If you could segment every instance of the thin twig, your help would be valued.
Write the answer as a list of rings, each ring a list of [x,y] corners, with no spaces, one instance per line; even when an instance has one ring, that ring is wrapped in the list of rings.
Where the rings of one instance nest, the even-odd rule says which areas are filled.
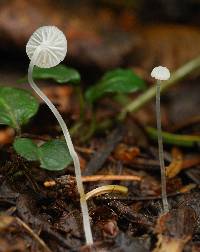
[[[81,152],[87,154],[93,154],[95,151],[93,149],[84,147],[75,146],[75,150],[79,152]]]
[[[121,181],[119,180],[126,181],[140,181],[143,179],[139,176],[133,175],[95,175],[91,176],[82,176],[82,181],[85,182],[89,182],[102,181],[117,180]]]
[[[52,250],[50,250],[50,249],[45,243],[32,229],[24,222],[20,219],[21,218],[16,217],[16,221],[25,229],[26,229],[33,238],[43,247],[45,251],[50,252],[52,252]]]
[[[120,181],[141,181],[142,179],[142,177],[134,175],[92,175],[90,176],[82,176],[82,182],[88,182],[105,181],[117,180]],[[58,181],[50,179],[52,180],[47,180],[42,184],[46,187],[52,187],[56,185]],[[65,178],[64,180],[65,175],[63,176],[62,177],[65,182]],[[74,179],[76,178],[74,177],[73,177]]]

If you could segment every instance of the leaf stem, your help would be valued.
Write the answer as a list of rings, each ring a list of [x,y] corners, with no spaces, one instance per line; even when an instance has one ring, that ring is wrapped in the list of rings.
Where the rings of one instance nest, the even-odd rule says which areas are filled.
[[[83,96],[82,89],[81,90],[80,86],[76,86],[78,87],[75,87],[75,90],[78,97],[80,112],[79,120],[75,123],[74,124],[69,130],[71,136],[77,135],[76,134],[78,130],[79,132],[79,130],[82,126],[84,122],[84,117],[85,105],[85,101]]]
[[[81,142],[85,142],[89,140],[96,130],[97,125],[96,122],[96,116],[94,110],[93,112],[93,107],[91,111],[92,112],[92,116],[91,120],[89,124],[89,127],[87,127],[87,133],[83,134],[81,138]]]
[[[69,130],[71,136],[74,136],[83,124],[83,122],[81,121],[79,121],[73,125]]]
[[[175,134],[167,132],[163,132],[162,130],[162,134],[163,142],[165,143],[174,145],[178,146],[187,147],[193,147],[196,145],[194,144],[199,145],[200,143],[200,136],[194,135],[193,135]],[[157,131],[155,128],[149,127],[145,127],[145,129],[151,139],[157,139]]]
[[[192,72],[200,67],[200,57],[198,57],[194,59],[182,66],[174,72],[169,80],[164,82],[161,87],[161,93],[168,89],[170,87],[174,85],[179,81],[184,78]],[[122,121],[124,120],[128,112],[135,112],[152,99],[156,94],[156,86],[154,85],[136,99],[124,107],[118,116],[118,119]]]
[[[84,116],[85,102],[83,95],[82,90],[80,86],[76,86],[75,89],[76,93],[78,97],[80,112],[80,121],[83,121]]]

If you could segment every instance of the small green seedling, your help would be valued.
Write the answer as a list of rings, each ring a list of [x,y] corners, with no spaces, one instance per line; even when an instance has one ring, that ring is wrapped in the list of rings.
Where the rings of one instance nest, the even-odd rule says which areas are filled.
[[[15,129],[18,135],[20,135],[21,129],[22,126],[29,122],[30,119],[37,113],[39,106],[39,104],[35,97],[27,91],[22,89],[11,87],[6,87],[2,86],[1,88],[0,86],[0,124],[8,125],[9,126]]]
[[[165,168],[163,150],[163,144],[162,133],[161,120],[160,101],[160,94],[161,82],[170,78],[170,73],[168,69],[166,67],[158,66],[153,69],[151,73],[151,76],[157,80],[156,101],[156,111],[158,139],[159,160],[160,164],[161,174],[161,186],[162,194],[163,208],[164,212],[168,212],[169,211],[169,207],[167,199],[166,184],[166,179]]]
[[[103,97],[108,95],[113,96],[114,100],[122,104],[126,103],[129,99],[127,95],[139,91],[144,90],[146,87],[145,82],[130,69],[125,69],[119,68],[117,69],[111,70],[105,73],[102,77],[98,82],[87,89],[85,93],[85,98],[86,102],[90,105],[91,111],[91,115],[92,119],[88,130],[87,126],[87,133],[80,139],[83,141],[87,141],[94,133],[97,127],[95,115],[94,106],[93,106],[97,101]],[[77,131],[77,127],[74,127],[72,132]]]
[[[26,138],[16,138],[13,144],[13,146],[16,152],[27,160],[32,161],[39,161],[40,163],[40,167],[47,170],[52,171],[57,171],[62,170],[66,167],[71,164],[72,160],[68,149],[65,141],[59,140],[57,139],[48,141],[39,146],[30,139]]]
[[[41,97],[51,110],[58,122],[63,132],[69,151],[74,163],[76,179],[79,195],[80,193],[80,203],[82,211],[83,217],[83,223],[86,240],[87,245],[93,244],[93,239],[90,225],[88,209],[83,184],[81,178],[81,172],[79,159],[74,147],[67,127],[62,117],[56,108],[52,103],[40,89],[36,85],[33,80],[33,69],[35,65],[41,68],[50,68],[55,66],[59,64],[65,58],[67,51],[67,41],[64,33],[54,26],[45,26],[41,27],[34,32],[30,38],[27,44],[26,49],[27,54],[31,61],[30,62],[28,72],[28,79],[31,86],[37,94]]]
[[[85,96],[87,101],[91,104],[95,102],[99,99],[107,94],[127,94],[142,90],[143,91],[146,87],[145,82],[131,70],[129,69],[124,69],[120,68],[118,69],[112,70],[105,73],[99,81],[94,85],[93,85],[86,91]]]

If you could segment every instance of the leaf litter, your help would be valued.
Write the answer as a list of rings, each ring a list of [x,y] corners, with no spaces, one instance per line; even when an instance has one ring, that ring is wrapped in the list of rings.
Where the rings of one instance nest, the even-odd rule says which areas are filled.
[[[117,183],[129,187],[129,193],[126,197],[113,192],[104,196],[100,195],[93,199],[90,203],[90,213],[92,221],[94,236],[96,240],[94,247],[97,251],[128,251],[132,249],[136,251],[149,251],[153,245],[156,252],[164,246],[173,250],[175,245],[182,249],[189,241],[190,243],[198,224],[199,213],[198,206],[194,199],[199,197],[198,189],[193,195],[192,204],[187,197],[181,197],[185,193],[190,195],[190,189],[182,194],[181,191],[185,183],[180,181],[173,189],[173,177],[168,182],[169,201],[173,208],[166,217],[161,215],[160,198],[159,166],[157,161],[147,148],[137,146],[136,150],[132,151],[132,148],[136,148],[129,143],[129,148],[125,142],[127,132],[117,130],[117,134],[120,138],[113,137],[114,141],[114,146],[111,140],[112,133],[108,138],[108,145],[103,142],[102,148],[95,150],[98,155],[98,159],[94,156],[95,151],[90,146],[91,151],[81,153],[88,164],[90,160],[95,160],[96,166],[96,175],[108,174],[109,175],[116,175],[132,174],[142,177],[142,182],[120,181]],[[38,164],[34,162],[28,164],[32,171],[32,175],[37,174],[33,179],[37,185],[39,190],[37,190],[31,185],[28,179],[22,187],[19,183],[25,178],[22,167],[28,162],[22,159],[18,159],[18,164],[15,160],[16,158],[12,148],[9,152],[16,167],[12,167],[12,178],[6,178],[3,183],[4,187],[11,188],[13,191],[12,195],[9,190],[4,190],[0,202],[1,209],[9,213],[9,209],[14,206],[17,209],[7,218],[20,227],[17,231],[18,239],[15,246],[23,251],[28,247],[40,251],[60,251],[76,251],[79,247],[81,251],[87,251],[88,248],[83,245],[83,233],[78,200],[79,196],[76,187],[75,179],[69,175],[64,175],[62,179],[63,172],[51,173],[43,171],[38,172]],[[17,222],[16,217],[28,225],[34,234],[34,236]],[[1,234],[4,246],[8,246],[9,242],[9,237],[1,230]],[[97,187],[101,185],[103,181],[94,181],[92,186],[85,182],[88,189]],[[186,223],[183,225],[181,218],[188,216],[195,216],[192,223],[185,219]],[[11,168],[5,158],[3,166],[5,175]],[[56,181],[56,185],[47,187],[42,184],[47,180]],[[190,168],[198,164],[193,161],[183,173],[190,171]],[[179,225],[172,235],[163,230],[168,229],[170,233],[174,229],[174,225]],[[35,237],[39,237],[47,247],[47,250],[38,241]],[[147,169],[149,163],[153,162],[154,169]],[[119,163],[123,164],[123,170],[119,170],[117,167]],[[188,226],[188,231],[184,231],[184,225],[192,225],[190,229]],[[189,159],[193,159],[194,154],[190,154]],[[23,233],[27,234],[22,239],[20,238]],[[175,181],[180,176],[176,174]],[[20,187],[20,193],[16,193]],[[64,173],[68,174],[67,169]],[[166,159],[169,165],[170,161]],[[156,240],[151,237],[157,237]],[[176,151],[174,155],[176,159]],[[17,173],[21,170],[21,174]],[[51,237],[50,241],[47,237]]]

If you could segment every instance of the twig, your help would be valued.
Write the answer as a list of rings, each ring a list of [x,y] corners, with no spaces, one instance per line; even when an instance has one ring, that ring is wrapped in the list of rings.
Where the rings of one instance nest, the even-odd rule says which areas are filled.
[[[142,177],[134,175],[92,175],[90,176],[82,176],[82,181],[85,182],[105,181],[113,180],[132,181],[141,181],[142,179]],[[50,179],[52,180],[47,180],[42,184],[46,187],[51,187],[55,186],[58,182],[55,180]],[[63,181],[66,181],[66,175],[62,176]],[[75,179],[74,177],[71,178]]]
[[[84,147],[75,146],[76,151],[81,152],[87,154],[93,154],[95,151],[93,149]]]
[[[91,176],[82,176],[82,181],[84,182],[88,182],[103,181],[114,180],[131,181],[141,181],[142,178],[138,176],[132,175],[95,175]]]
[[[42,232],[47,234],[48,236],[48,237],[52,238],[59,243],[60,243],[61,246],[70,250],[67,251],[75,251],[74,249],[68,240],[63,237],[59,233],[52,230],[47,226],[44,226]]]
[[[28,231],[33,238],[43,247],[45,251],[50,252],[52,252],[44,242],[29,226],[19,218],[17,217],[16,216],[16,221],[24,228]]]

